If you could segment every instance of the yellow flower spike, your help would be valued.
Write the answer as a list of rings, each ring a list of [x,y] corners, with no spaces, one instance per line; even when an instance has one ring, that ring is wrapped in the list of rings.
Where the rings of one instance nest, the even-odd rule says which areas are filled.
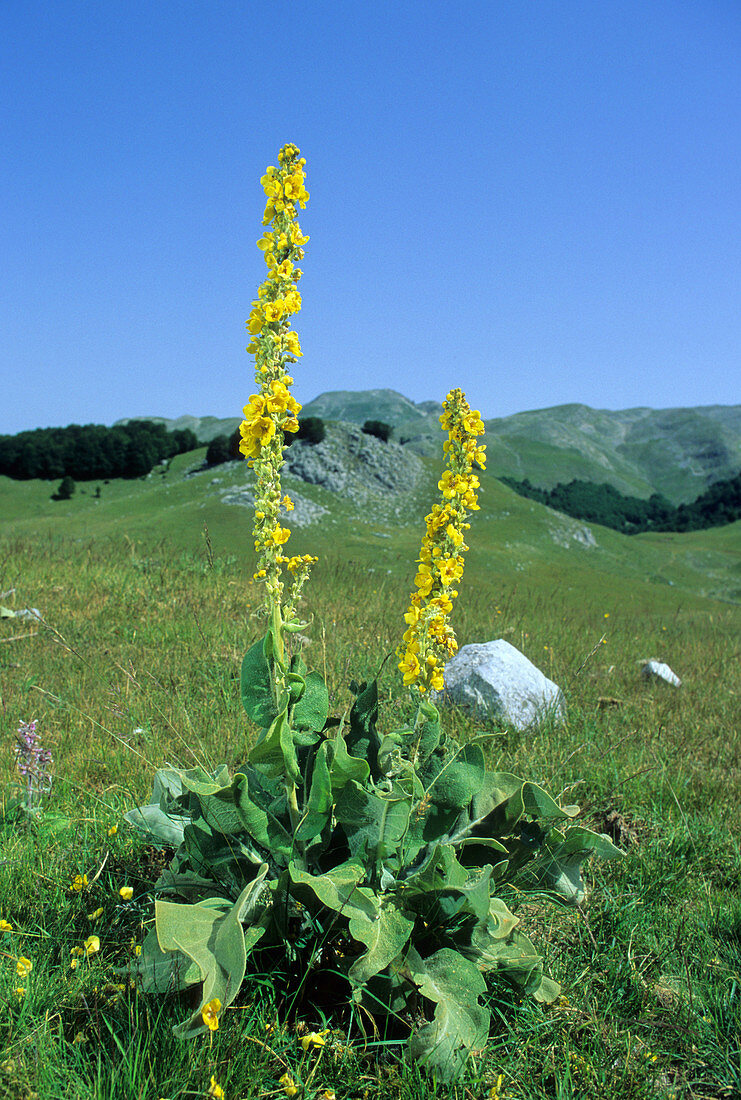
[[[212,1074],[207,1096],[216,1100],[224,1100],[225,1094],[223,1089],[217,1082],[214,1076]]]
[[[13,927],[7,920],[3,919],[0,922],[0,932],[13,933]]]
[[[134,952],[135,957],[140,957],[142,953],[142,946],[140,945],[136,945],[133,950]]]
[[[27,977],[33,969],[33,964],[31,960],[21,955],[16,962],[16,974],[21,978]]]
[[[248,350],[255,355],[255,373],[258,392],[250,397],[240,429],[240,450],[256,473],[254,544],[259,557],[252,579],[264,583],[268,608],[274,627],[295,616],[294,604],[308,573],[308,562],[300,568],[281,550],[290,536],[290,531],[279,523],[280,507],[291,508],[281,500],[280,481],[285,433],[298,431],[300,406],[287,388],[294,383],[286,368],[303,354],[297,335],[290,328],[290,318],[301,309],[301,295],[295,287],[302,273],[298,265],[303,257],[303,246],[309,239],[301,231],[296,218],[297,207],[303,207],[309,197],[305,187],[304,162],[297,147],[289,143],[281,148],[276,165],[268,167],[261,181],[267,200],[263,222],[267,226],[257,244],[267,263],[267,277],[260,287],[247,323],[251,338]],[[287,568],[295,574],[288,601],[283,601],[283,571]],[[281,693],[281,683],[276,681],[276,692]]]
[[[133,897],[134,891],[131,886],[122,886],[119,890],[119,894],[121,898],[125,901],[130,901]]]
[[[100,938],[96,935],[92,935],[85,940],[83,945],[85,954],[88,957],[92,956],[100,951]]]
[[[447,466],[438,483],[442,499],[425,519],[426,529],[419,555],[419,568],[414,580],[417,591],[412,596],[405,620],[409,625],[403,637],[404,645],[399,654],[399,666],[405,686],[415,686],[421,693],[428,690],[441,691],[444,687],[444,663],[457,649],[457,643],[447,620],[457,593],[453,586],[461,579],[464,565],[463,552],[467,549],[463,533],[471,526],[466,522],[469,512],[478,510],[477,493],[480,483],[473,471],[474,462],[483,467],[484,449],[476,444],[476,437],[485,431],[479,412],[471,410],[461,390],[455,389],[448,394],[440,421],[449,436],[444,445]]]
[[[219,1029],[219,1022],[218,1015],[222,1007],[222,1003],[218,997],[208,1002],[203,1008],[201,1012],[204,1024],[213,1032]]]
[[[70,970],[74,970],[78,968],[79,960],[75,958],[73,958],[70,962]]]
[[[88,880],[87,875],[81,875],[77,874],[74,879],[69,888],[74,892],[80,892],[88,886]]]

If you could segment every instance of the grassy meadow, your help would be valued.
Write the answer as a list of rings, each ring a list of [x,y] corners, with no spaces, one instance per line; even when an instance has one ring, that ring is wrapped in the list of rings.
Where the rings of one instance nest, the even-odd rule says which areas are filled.
[[[0,622],[0,917],[13,928],[0,934],[0,1100],[182,1100],[223,1094],[229,1100],[288,1095],[279,1078],[289,1072],[301,1097],[506,1100],[553,1098],[731,1098],[741,1096],[741,841],[740,630],[738,527],[686,535],[626,537],[594,527],[599,546],[589,550],[555,532],[562,519],[489,479],[470,537],[470,563],[453,617],[460,644],[504,636],[565,690],[567,723],[524,733],[451,714],[447,726],[462,740],[481,729],[489,733],[492,765],[537,781],[557,797],[582,805],[581,821],[615,838],[626,858],[587,865],[588,897],[579,910],[525,895],[512,904],[565,993],[551,1009],[518,999],[502,984],[489,989],[494,1021],[489,1044],[457,1085],[439,1085],[400,1060],[403,1043],[383,1047],[341,1018],[292,1017],[274,975],[250,972],[240,995],[212,1036],[183,1042],[170,1029],[189,1012],[184,1000],[138,996],[122,972],[153,920],[153,885],[169,854],[147,846],[121,816],[149,797],[154,770],[163,763],[239,766],[255,733],[238,700],[240,657],[263,632],[258,593],[250,580],[250,514],[202,491],[209,475],[186,479],[183,455],[163,478],[106,484],[97,503],[91,487],[68,503],[49,503],[49,484],[0,482],[0,591],[8,608],[38,607],[44,622],[10,619]],[[350,704],[348,681],[380,673],[383,725],[410,709],[394,660],[422,529],[416,521],[394,528],[359,519],[340,507],[326,522],[295,533],[290,551],[321,553],[307,591],[305,660],[326,677],[335,714]],[[54,784],[38,820],[29,824],[12,809],[14,730],[33,718],[54,756]],[[641,680],[639,661],[654,656],[667,661],[683,681],[681,690]],[[327,1026],[333,1029],[320,1053],[302,1051],[301,1033]],[[70,954],[97,935],[99,951]],[[21,956],[33,964],[26,977],[15,970]],[[71,889],[76,876],[88,877],[82,890]],[[300,487],[321,503],[322,490]],[[225,467],[225,481],[244,475]]]

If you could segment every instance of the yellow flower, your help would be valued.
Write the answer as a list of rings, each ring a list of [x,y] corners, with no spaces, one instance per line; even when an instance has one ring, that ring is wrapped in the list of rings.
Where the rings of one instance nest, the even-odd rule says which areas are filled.
[[[204,1024],[212,1031],[218,1030],[219,1026],[218,1015],[223,1005],[218,997],[208,1002],[203,1008],[201,1012]]]
[[[134,953],[135,957],[140,957],[142,953],[142,946],[137,944],[134,948]]]
[[[443,669],[445,660],[457,650],[457,641],[446,620],[457,592],[452,586],[462,577],[464,563],[463,552],[467,550],[463,534],[470,526],[467,522],[468,513],[479,509],[476,491],[480,486],[479,478],[472,472],[474,463],[483,465],[484,449],[476,445],[476,436],[485,431],[479,413],[470,409],[461,390],[457,389],[448,394],[440,421],[449,436],[444,445],[447,466],[438,483],[443,502],[434,505],[426,520],[426,529],[419,555],[419,566],[414,582],[417,590],[412,596],[405,620],[409,625],[403,636],[404,649],[400,651],[399,665],[406,686],[415,686],[421,691],[431,690],[440,691],[444,688]]]
[[[23,986],[14,987],[13,992],[17,999],[20,1000],[25,996],[26,992],[26,988]]]
[[[301,1038],[300,1042],[302,1047],[305,1052],[311,1049],[323,1047],[325,1045],[326,1041],[324,1037],[328,1033],[328,1029],[319,1033],[311,1032]]]
[[[19,977],[24,978],[28,976],[33,968],[33,962],[24,956],[22,956],[17,959],[16,966],[16,972]]]
[[[122,886],[119,890],[119,894],[121,898],[125,901],[130,901],[133,897],[134,892],[133,887],[129,886]]]
[[[77,874],[70,886],[70,889],[75,892],[80,892],[88,886],[88,879],[86,874],[81,875]]]
[[[0,922],[0,932],[4,932],[13,933],[13,927],[7,920],[3,919]]]
[[[292,1077],[288,1073],[284,1073],[282,1077],[279,1080],[280,1085],[282,1086],[285,1093],[288,1097],[294,1097],[299,1091]]]
[[[208,1096],[217,1100],[223,1100],[225,1094],[223,1089],[216,1081],[215,1077],[212,1075],[208,1092]]]
[[[70,962],[70,969],[74,970],[78,968],[78,962],[79,962],[77,958],[73,958]]]
[[[104,911],[104,907],[100,907],[91,913],[87,914],[87,919],[91,921],[95,921],[99,919],[102,915]]]
[[[95,935],[90,935],[84,942],[85,955],[88,957],[100,951],[100,941],[99,937]]]
[[[504,1075],[500,1073],[495,1083],[490,1089],[489,1094],[489,1100],[504,1100],[505,1095],[501,1088],[504,1077]]]
[[[289,331],[284,337],[284,341],[287,354],[295,358],[302,357],[303,353],[301,347],[297,334],[293,331]]]
[[[335,1090],[331,1089],[324,1089],[319,1095],[318,1100],[336,1100],[336,1094]]]
[[[117,835],[119,826],[116,824],[110,826],[107,831],[107,835],[111,837]]]
[[[85,952],[83,948],[79,946],[75,946],[70,949],[70,955],[74,957],[79,957],[83,956]]]

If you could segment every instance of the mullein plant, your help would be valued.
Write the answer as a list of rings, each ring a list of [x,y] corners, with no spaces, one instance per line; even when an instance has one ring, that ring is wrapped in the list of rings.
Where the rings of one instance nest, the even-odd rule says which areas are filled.
[[[155,885],[155,923],[131,967],[145,992],[169,993],[196,986],[201,1003],[175,1029],[182,1037],[214,1031],[239,992],[248,967],[285,975],[284,1009],[321,1015],[320,1003],[345,1012],[345,1024],[361,1027],[371,1017],[382,1036],[408,1035],[408,1055],[446,1081],[460,1078],[473,1054],[485,1048],[491,1016],[480,1000],[488,983],[505,982],[545,1003],[561,992],[506,902],[530,888],[577,904],[584,896],[580,867],[587,854],[618,855],[609,839],[570,822],[579,808],[560,805],[539,785],[487,768],[479,737],[461,745],[444,733],[432,696],[444,687],[444,664],[457,647],[449,618],[462,574],[469,515],[477,509],[478,469],[484,468],[483,424],[457,388],[448,395],[442,417],[447,465],[439,483],[441,497],[428,516],[400,653],[400,669],[417,708],[411,724],[381,733],[376,681],[350,683],[355,702],[343,716],[330,717],[327,685],[291,648],[303,586],[314,558],[285,554],[290,532],[282,517],[292,504],[281,490],[284,432],[296,430],[299,407],[292,395],[289,368],[302,353],[290,320],[301,306],[297,286],[305,242],[295,216],[307,199],[299,149],[287,144],[262,179],[267,198],[261,247],[269,270],[248,321],[258,386],[245,408],[241,448],[256,472],[255,581],[265,586],[266,635],[247,652],[241,668],[241,700],[259,733],[243,767],[232,774],[226,764],[215,770],[163,768],[157,772],[151,801],[126,816],[153,841],[176,846],[174,859]]]

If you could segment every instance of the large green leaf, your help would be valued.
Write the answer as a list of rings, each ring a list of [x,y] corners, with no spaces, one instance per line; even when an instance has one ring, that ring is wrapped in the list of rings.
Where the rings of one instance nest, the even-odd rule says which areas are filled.
[[[176,1036],[191,1036],[207,1030],[201,1015],[203,1007],[215,998],[219,999],[223,1008],[229,1005],[237,994],[245,974],[247,949],[251,950],[265,931],[265,925],[254,923],[245,935],[241,925],[255,917],[268,868],[264,863],[256,879],[244,889],[233,905],[216,898],[191,906],[158,900],[155,904],[157,938],[162,951],[178,951],[197,965],[203,985],[201,1004],[189,1018],[174,1029]]]
[[[563,831],[552,829],[540,858],[529,873],[535,883],[546,887],[571,904],[578,904],[583,900],[585,891],[581,873],[581,865],[588,856],[594,854],[604,858],[616,858],[625,854],[605,835],[597,834],[581,826],[572,826]]]
[[[338,797],[335,807],[335,814],[345,833],[352,855],[362,858],[366,855],[372,866],[396,853],[407,831],[410,816],[411,798],[400,785],[394,784],[389,792],[372,791],[352,780],[347,783]]]
[[[423,997],[435,1004],[434,1019],[417,1030],[409,1041],[410,1054],[423,1065],[434,1070],[442,1080],[452,1081],[459,1077],[472,1050],[484,1048],[487,1040],[490,1016],[488,1012],[477,1000],[485,990],[485,982],[475,965],[452,949],[442,948],[424,961],[414,948],[410,948],[406,957],[406,966],[410,977]]]
[[[379,910],[371,920],[363,913],[355,913],[350,917],[349,930],[351,936],[366,946],[366,951],[350,967],[348,975],[352,983],[360,986],[382,971],[401,953],[411,934],[414,927],[414,921],[400,911],[392,902],[387,900],[382,903]]]
[[[297,730],[308,730],[319,733],[323,730],[327,720],[329,708],[329,698],[327,686],[319,673],[309,672],[305,677],[303,694],[293,707],[291,715],[291,726]]]
[[[339,729],[330,743],[332,750],[331,756],[330,773],[332,792],[336,796],[351,779],[364,786],[370,775],[370,768],[366,760],[349,754],[343,732]]]
[[[299,783],[300,773],[296,752],[287,718],[287,712],[285,708],[276,718],[251,750],[249,763],[270,778],[279,778],[285,775],[294,783]]]
[[[297,867],[294,863],[290,863],[288,869],[290,877],[295,886],[293,893],[298,900],[304,900],[309,890],[322,905],[350,918],[357,917],[371,921],[378,916],[379,906],[376,896],[370,889],[357,885],[365,877],[366,869],[359,860],[349,860],[320,875],[313,875]]]
[[[148,804],[129,811],[124,815],[124,819],[146,834],[148,839],[156,844],[178,846],[183,840],[185,826],[190,822],[189,816],[176,816],[165,812],[156,804]]]
[[[353,755],[367,760],[374,780],[380,776],[377,757],[380,746],[380,740],[376,730],[376,724],[378,717],[378,700],[377,681],[359,683],[352,682],[350,686],[356,698],[349,715],[349,728],[346,738],[348,751]]]
[[[329,767],[327,763],[328,742],[324,741],[320,746],[315,756],[309,796],[304,812],[295,833],[296,841],[303,843],[312,841],[325,829],[331,817],[333,801]]]
[[[453,756],[441,761],[437,754],[430,756],[426,763],[420,770],[420,776],[434,803],[443,808],[460,809],[469,805],[482,788],[485,781],[486,770],[483,752],[479,745],[470,744],[464,746]]]
[[[262,727],[270,727],[276,717],[276,710],[271,679],[270,667],[266,655],[268,638],[256,642],[248,651],[243,660],[241,668],[241,700],[248,717]]]
[[[156,930],[151,928],[144,939],[140,956],[132,961],[129,966],[115,969],[117,973],[126,974],[134,979],[142,992],[169,995],[180,992],[190,986],[198,983],[201,979],[200,969],[195,962],[179,950],[163,951],[159,945]]]

